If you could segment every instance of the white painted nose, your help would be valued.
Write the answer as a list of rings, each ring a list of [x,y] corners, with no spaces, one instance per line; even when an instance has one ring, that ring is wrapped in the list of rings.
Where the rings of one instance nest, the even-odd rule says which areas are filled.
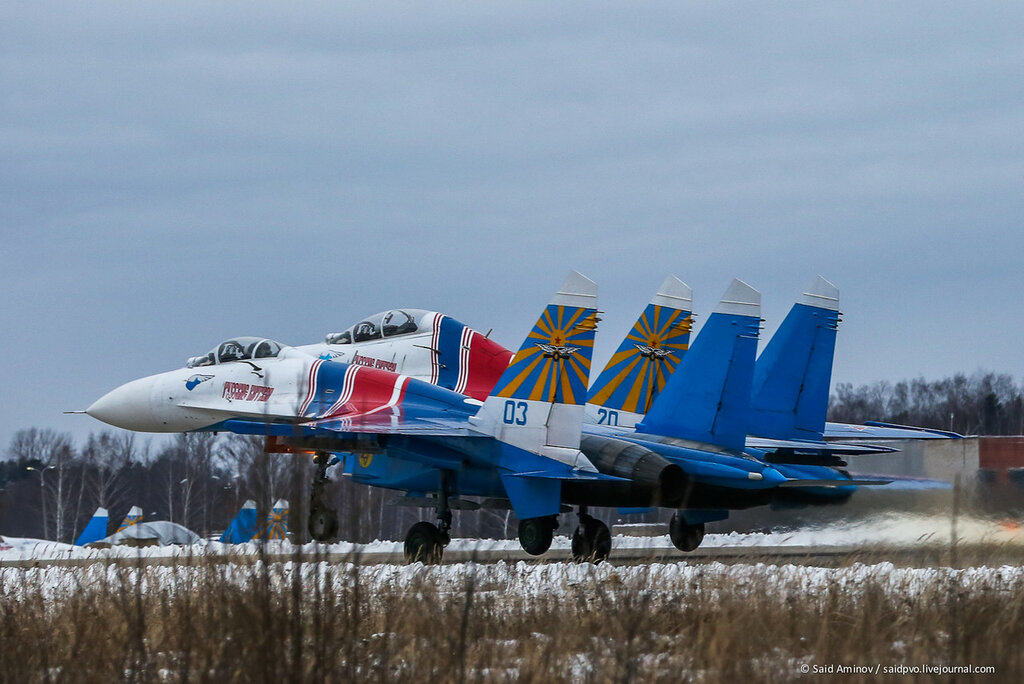
[[[86,409],[87,414],[113,426],[134,431],[153,432],[167,431],[167,425],[153,414],[153,392],[156,384],[154,376],[131,381],[117,388],[103,396]]]

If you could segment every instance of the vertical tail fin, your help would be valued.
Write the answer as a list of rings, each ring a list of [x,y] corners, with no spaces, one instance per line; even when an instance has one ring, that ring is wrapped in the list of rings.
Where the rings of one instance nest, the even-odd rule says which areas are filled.
[[[689,346],[692,323],[692,289],[675,276],[668,276],[606,365],[589,391],[588,398],[591,413],[598,424],[613,425],[628,427],[635,425],[648,410],[665,385]]]
[[[739,450],[745,446],[751,388],[760,322],[760,294],[741,280],[734,280],[672,376],[647,413],[643,421],[636,426],[638,432],[690,439]]]
[[[819,275],[801,298],[792,308],[757,360],[751,398],[751,434],[767,438],[821,440],[825,425],[839,314],[838,303],[839,289]]]
[[[143,517],[143,512],[142,508],[136,505],[137,506],[132,506],[115,532],[120,532],[129,527],[142,521]]]
[[[280,499],[275,502],[270,513],[268,514],[264,528],[259,535],[262,540],[286,540],[288,533],[288,525],[289,505],[287,500]]]
[[[109,520],[108,510],[99,506],[75,542],[75,545],[82,546],[97,541],[106,537]]]
[[[253,538],[257,532],[258,526],[257,504],[252,500],[247,500],[219,539],[220,543],[230,543],[234,544],[247,542]]]
[[[494,434],[497,439],[534,453],[543,453],[559,460],[575,462],[578,451],[596,328],[596,284],[581,274],[572,271],[547,306],[474,420],[476,424]]]

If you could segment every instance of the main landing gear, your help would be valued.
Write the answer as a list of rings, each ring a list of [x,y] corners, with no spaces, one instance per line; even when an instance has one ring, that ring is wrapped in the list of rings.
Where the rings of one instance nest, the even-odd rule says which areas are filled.
[[[449,474],[445,471],[441,471],[441,479],[440,488],[438,493],[437,514],[439,525],[424,521],[418,522],[411,527],[405,539],[404,548],[404,554],[407,562],[422,562],[426,564],[437,564],[441,562],[444,548],[449,544],[451,539],[449,534],[452,524],[452,514],[448,501],[450,492],[449,483]]]
[[[672,543],[680,550],[686,552],[695,550],[701,543],[705,534],[705,525],[702,523],[692,524],[688,524],[678,510],[673,516],[669,524],[669,533]]]
[[[312,460],[317,467],[317,473],[312,484],[307,528],[312,539],[318,542],[330,542],[336,540],[339,530],[339,525],[337,511],[328,505],[326,494],[327,485],[330,481],[327,475],[327,469],[330,464],[331,455],[323,452],[317,452]]]
[[[518,535],[522,548],[528,553],[535,556],[543,555],[550,547],[553,539],[554,530],[558,528],[557,516],[545,516],[541,517],[524,519],[519,522]]]
[[[611,550],[611,534],[605,523],[589,515],[585,506],[580,506],[579,515],[579,523],[572,537],[571,547],[573,559],[578,562],[591,562],[598,563],[608,558]]]

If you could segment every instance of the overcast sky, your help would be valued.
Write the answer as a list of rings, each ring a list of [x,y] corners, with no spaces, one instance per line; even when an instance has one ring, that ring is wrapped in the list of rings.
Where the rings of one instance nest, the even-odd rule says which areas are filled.
[[[8,2],[0,4],[0,349],[5,360],[0,449],[19,428],[37,426],[69,431],[78,439],[104,426],[86,416],[63,416],[129,379],[174,368],[229,336],[252,333],[294,344],[314,342],[372,312],[399,306],[440,309],[515,348],[569,268],[598,281],[604,317],[595,358],[600,367],[666,274],[675,274],[693,286],[699,326],[734,276],[762,291],[766,338],[818,272],[841,287],[843,317],[833,382],[863,383],[988,370],[1021,376],[1024,190],[1024,4],[850,2],[438,3]]]

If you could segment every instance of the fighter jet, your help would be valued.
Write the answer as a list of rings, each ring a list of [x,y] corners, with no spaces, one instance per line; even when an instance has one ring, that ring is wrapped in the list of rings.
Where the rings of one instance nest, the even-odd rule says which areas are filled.
[[[411,501],[433,503],[439,524],[424,521],[412,526],[405,540],[408,559],[438,561],[449,538],[453,510],[488,504],[510,506],[520,520],[519,537],[524,549],[536,555],[549,549],[559,513],[578,506],[579,522],[572,537],[574,557],[601,560],[611,551],[607,525],[587,513],[591,506],[665,506],[677,511],[669,532],[679,549],[695,549],[703,536],[704,522],[726,517],[729,510],[769,503],[783,488],[808,486],[802,480],[788,478],[745,445],[754,365],[760,321],[760,294],[736,280],[637,427],[586,424],[583,419],[597,317],[596,284],[573,272],[552,299],[484,401],[382,368],[324,358],[262,338],[235,338],[183,368],[129,382],[97,400],[86,413],[120,428],[149,432],[216,431],[268,435],[279,449],[314,453],[317,473],[312,492],[308,528],[314,540],[330,540],[337,532],[337,517],[322,495],[333,463],[356,481],[406,492]]]

